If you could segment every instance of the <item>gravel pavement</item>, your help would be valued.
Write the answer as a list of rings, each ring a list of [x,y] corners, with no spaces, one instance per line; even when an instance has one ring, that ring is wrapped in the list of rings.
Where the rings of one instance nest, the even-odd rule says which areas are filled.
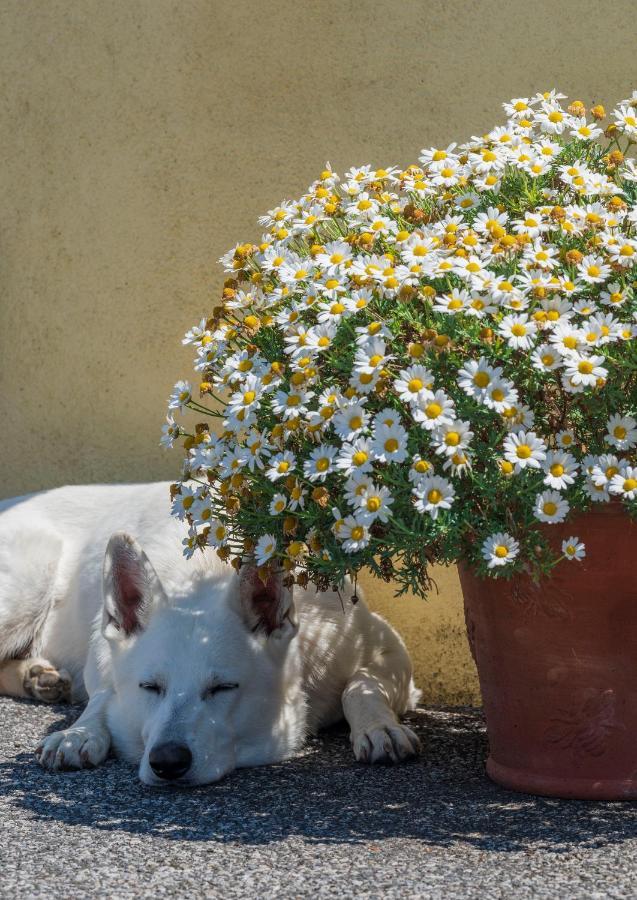
[[[152,789],[139,784],[132,769],[113,758],[98,770],[54,775],[42,772],[31,753],[43,732],[69,723],[80,711],[0,698],[0,898],[156,897],[269,898],[482,898],[587,898],[637,898],[637,805],[545,800],[507,792],[492,784],[483,774],[486,743],[480,711],[420,709],[408,721],[424,740],[425,752],[421,760],[396,768],[370,768],[354,763],[344,727],[312,740],[302,755],[284,764],[237,772],[217,785],[194,789]]]

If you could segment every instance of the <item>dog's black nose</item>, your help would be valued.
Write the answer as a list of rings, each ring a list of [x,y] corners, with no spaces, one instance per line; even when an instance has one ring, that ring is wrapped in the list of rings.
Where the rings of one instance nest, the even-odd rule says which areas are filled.
[[[192,765],[192,753],[186,745],[173,742],[167,742],[154,746],[149,754],[149,763],[154,773],[160,778],[166,780],[176,780],[185,774]]]

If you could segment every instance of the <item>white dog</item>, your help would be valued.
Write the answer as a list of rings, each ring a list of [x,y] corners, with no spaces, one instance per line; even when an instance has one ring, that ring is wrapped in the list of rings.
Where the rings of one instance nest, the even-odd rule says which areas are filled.
[[[43,767],[54,770],[98,766],[111,748],[138,767],[141,781],[153,785],[174,781],[188,785],[214,782],[236,768],[284,760],[301,747],[306,734],[345,717],[349,723],[354,754],[360,761],[399,761],[418,752],[418,738],[396,718],[417,701],[408,654],[398,634],[382,619],[346,595],[300,591],[294,599],[278,577],[263,586],[253,566],[244,564],[239,575],[211,550],[187,560],[181,554],[185,527],[170,515],[169,484],[68,487],[0,502],[0,693],[52,702],[88,698],[88,704],[74,726],[46,737],[36,752]]]

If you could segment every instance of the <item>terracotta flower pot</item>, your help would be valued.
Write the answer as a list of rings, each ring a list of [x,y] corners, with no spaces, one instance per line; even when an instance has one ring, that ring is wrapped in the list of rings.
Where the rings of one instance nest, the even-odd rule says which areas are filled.
[[[487,773],[495,782],[514,790],[566,798],[623,799],[637,798],[637,524],[630,520],[619,503],[605,504],[562,525],[547,526],[558,550],[563,539],[575,534],[587,544],[584,561],[564,561],[538,587],[526,576],[505,580],[480,579],[466,566],[460,567],[469,640],[479,675],[490,745]]]

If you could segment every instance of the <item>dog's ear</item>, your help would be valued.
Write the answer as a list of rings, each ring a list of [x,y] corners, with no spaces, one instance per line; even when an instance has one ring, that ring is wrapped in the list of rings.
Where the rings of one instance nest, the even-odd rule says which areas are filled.
[[[242,615],[249,629],[255,633],[261,633],[279,640],[293,637],[298,630],[298,622],[296,621],[292,590],[284,584],[284,574],[282,570],[269,575],[266,582],[262,581],[254,561],[244,560],[239,573],[239,601]]]
[[[103,575],[103,606],[102,633],[108,640],[122,640],[143,630],[147,623],[152,609],[166,598],[157,574],[145,553],[136,541],[128,534],[120,532],[112,535],[109,541],[104,558]]]

